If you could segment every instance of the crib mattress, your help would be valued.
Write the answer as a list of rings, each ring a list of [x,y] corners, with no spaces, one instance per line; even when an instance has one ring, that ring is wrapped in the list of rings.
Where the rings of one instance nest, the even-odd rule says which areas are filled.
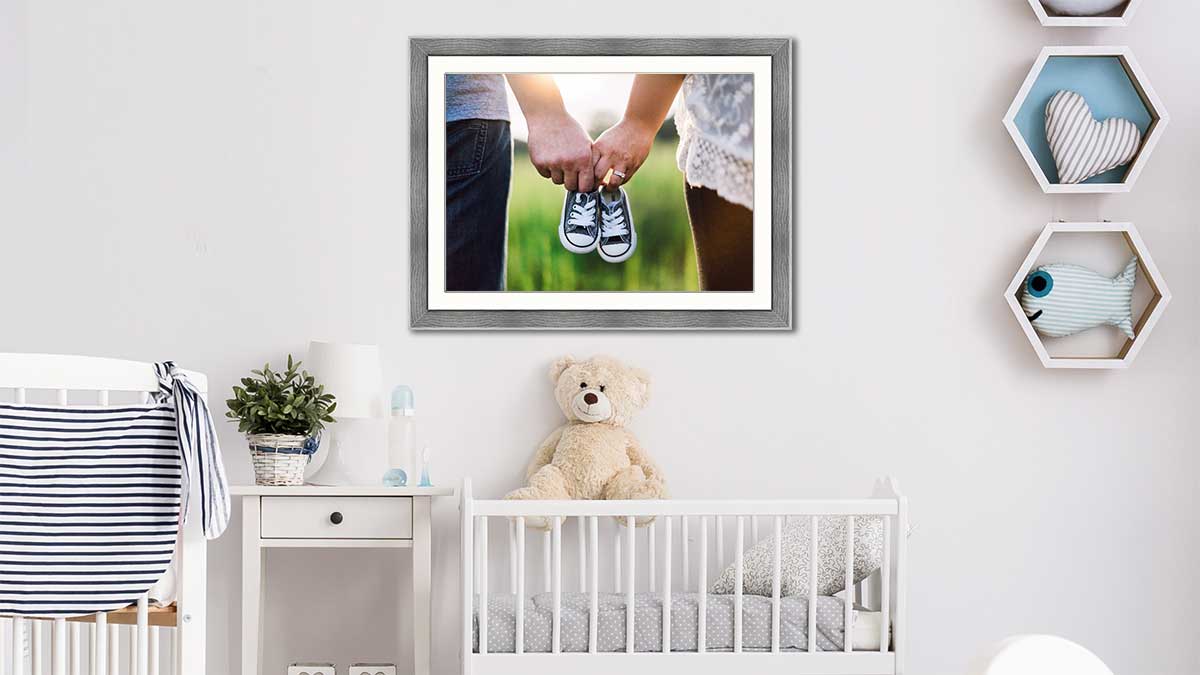
[[[561,597],[560,648],[561,652],[587,652],[589,638],[590,597],[587,593],[564,593]],[[605,593],[598,596],[597,651],[602,652],[620,652],[626,649],[626,599],[624,594]],[[553,602],[551,593],[540,593],[525,601],[523,651],[534,653],[551,651]],[[634,648],[638,652],[660,652],[662,648],[662,599],[659,594],[641,593],[635,596]],[[488,598],[488,653],[515,653],[515,595],[498,593]],[[771,647],[771,598],[744,594],[742,604],[743,651],[768,651]],[[671,604],[671,651],[697,651],[699,593],[673,593]],[[706,651],[732,651],[734,639],[734,596],[709,594],[706,601]],[[802,651],[808,648],[808,597],[790,596],[781,599],[780,620],[780,649]],[[816,644],[821,651],[841,651],[845,642],[843,603],[836,597],[817,597]],[[880,613],[856,609],[852,613],[851,645],[854,650],[878,650],[880,643]],[[479,651],[478,604],[474,608],[472,648],[475,653]]]

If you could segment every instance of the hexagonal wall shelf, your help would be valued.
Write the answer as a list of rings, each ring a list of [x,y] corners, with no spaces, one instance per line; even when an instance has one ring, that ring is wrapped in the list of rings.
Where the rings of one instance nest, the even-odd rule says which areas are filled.
[[[1128,192],[1133,186],[1167,126],[1169,116],[1128,47],[1052,46],[1042,50],[1003,119],[1004,124],[1043,191],[1047,193],[1073,194]],[[1046,139],[1045,124],[1045,108],[1051,97],[1060,90],[1074,91],[1084,97],[1097,120],[1113,117],[1125,118],[1136,124],[1142,133],[1141,145],[1133,159],[1127,164],[1075,184],[1059,184],[1057,168]]]
[[[1171,295],[1148,250],[1136,228],[1131,223],[1049,223],[1036,241],[1005,292],[1005,299],[1037,355],[1045,368],[1073,368],[1110,369],[1127,367],[1147,340],[1153,328],[1170,301]],[[1150,297],[1134,326],[1134,339],[1126,339],[1116,354],[1109,356],[1076,356],[1051,354],[1020,304],[1019,297],[1028,276],[1039,263],[1039,259],[1054,235],[1067,233],[1078,233],[1102,235],[1120,234],[1130,252],[1138,257],[1138,284],[1146,283],[1150,290]],[[1137,314],[1136,298],[1133,313]]]
[[[1128,25],[1142,0],[1128,0],[1120,4],[1112,10],[1101,15],[1093,16],[1075,16],[1058,13],[1040,0],[1028,0],[1041,25],[1049,27],[1123,27]]]

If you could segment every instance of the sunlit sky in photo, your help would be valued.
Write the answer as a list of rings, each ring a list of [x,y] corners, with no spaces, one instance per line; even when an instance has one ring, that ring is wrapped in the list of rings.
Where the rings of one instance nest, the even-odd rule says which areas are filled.
[[[632,73],[608,74],[558,74],[552,75],[562,95],[567,111],[587,129],[591,129],[596,121],[603,120],[613,122],[618,121],[624,112],[634,77]],[[508,94],[512,136],[516,139],[527,141],[528,130],[517,100],[509,87]]]

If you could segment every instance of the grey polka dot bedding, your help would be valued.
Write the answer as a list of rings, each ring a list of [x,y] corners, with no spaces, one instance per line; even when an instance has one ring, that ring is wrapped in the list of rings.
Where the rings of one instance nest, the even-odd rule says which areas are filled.
[[[564,592],[562,596],[560,651],[565,652],[588,652],[590,606],[590,595]],[[602,593],[598,599],[597,652],[621,652],[626,650],[626,603],[624,594]],[[533,653],[551,651],[553,602],[551,593],[540,593],[525,601],[523,651]],[[662,647],[662,603],[660,594],[640,593],[635,596],[634,648],[638,652],[660,652]],[[497,594],[488,597],[488,653],[515,653],[515,595]],[[769,651],[771,647],[771,598],[744,594],[742,610],[743,651]],[[677,593],[671,596],[671,650],[685,652],[698,650],[698,593]],[[709,594],[706,601],[706,651],[732,651],[734,638],[734,596]],[[808,597],[788,596],[781,599],[780,628],[781,650],[807,650]],[[844,606],[839,598],[822,596],[817,599],[817,647],[823,651],[841,651],[844,644]],[[852,648],[856,650],[878,650],[880,642],[880,613],[856,609],[852,613]],[[472,650],[479,652],[479,610],[476,602],[472,627]]]

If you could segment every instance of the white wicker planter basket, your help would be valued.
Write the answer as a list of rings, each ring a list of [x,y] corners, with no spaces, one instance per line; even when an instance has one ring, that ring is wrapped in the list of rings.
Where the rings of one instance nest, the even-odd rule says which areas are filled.
[[[246,437],[250,447],[256,485],[287,486],[302,485],[304,481],[304,470],[317,446],[315,440],[299,435],[273,434],[251,434]]]

